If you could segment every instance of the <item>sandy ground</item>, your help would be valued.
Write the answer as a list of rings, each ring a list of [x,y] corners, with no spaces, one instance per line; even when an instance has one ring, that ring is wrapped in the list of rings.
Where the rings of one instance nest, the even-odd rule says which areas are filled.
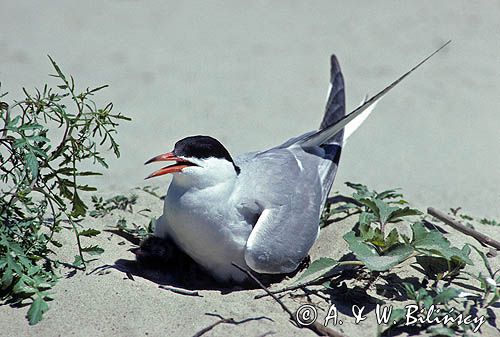
[[[500,158],[499,154],[500,48],[498,41],[500,4],[486,1],[421,1],[417,2],[373,1],[318,1],[312,6],[303,2],[185,1],[53,1],[46,3],[35,1],[14,2],[0,1],[0,80],[10,99],[21,98],[21,87],[33,88],[51,80],[45,75],[51,71],[46,54],[50,55],[83,86],[111,85],[102,95],[102,100],[113,101],[116,110],[134,118],[118,133],[123,157],[111,161],[111,170],[94,182],[105,192],[123,193],[140,184],[151,168],[141,165],[147,158],[171,149],[176,140],[192,134],[210,134],[221,140],[233,154],[270,147],[300,133],[316,128],[321,119],[328,80],[329,54],[338,55],[346,79],[348,107],[354,108],[365,94],[374,94],[448,39],[454,40],[451,45],[387,96],[362,128],[353,136],[344,152],[334,189],[345,191],[344,181],[362,182],[374,188],[402,187],[406,197],[420,207],[434,206],[443,209],[459,206],[477,216],[500,217]],[[252,301],[253,292],[239,292],[223,295],[216,291],[205,293],[203,298],[189,298],[158,290],[156,284],[140,279],[132,282],[113,269],[109,274],[71,277],[61,281],[46,320],[34,328],[27,328],[23,311],[0,307],[0,325],[7,336],[30,335],[44,336],[63,335],[189,335],[214,321],[204,312],[217,312],[226,317],[268,316],[277,322],[251,322],[239,327],[220,326],[215,334],[258,336],[268,331],[279,331],[282,336],[307,335],[306,331],[294,329],[274,302],[268,300]],[[132,257],[115,236],[101,240],[107,251],[94,266]],[[343,253],[342,239],[322,235],[333,255]],[[162,180],[164,190],[169,180]]]
[[[223,324],[214,328],[205,336],[247,336],[256,337],[272,332],[272,336],[316,336],[310,330],[297,328],[289,322],[287,314],[271,298],[254,299],[255,295],[263,294],[262,290],[248,290],[220,288],[213,284],[204,284],[195,288],[202,297],[179,294],[159,288],[160,284],[172,284],[167,273],[163,274],[153,270],[131,279],[123,272],[122,266],[130,266],[135,256],[128,250],[134,246],[120,236],[104,231],[92,244],[97,243],[106,250],[99,259],[90,263],[86,273],[63,269],[61,273],[62,278],[54,289],[55,300],[50,303],[50,309],[39,324],[30,327],[25,317],[28,308],[13,309],[8,306],[0,306],[0,336],[191,336],[219,319],[205,314],[210,313],[237,320],[255,317],[267,317],[261,320],[248,322],[238,326]],[[374,301],[389,298],[394,294],[394,280],[412,282],[412,277],[422,277],[406,263],[386,276],[387,272],[367,287],[367,296],[355,292],[349,295],[337,290],[324,295],[331,296],[339,311],[339,318],[344,324],[335,326],[330,322],[329,326],[351,337],[361,335],[376,336],[378,326],[375,320]],[[342,236],[354,226],[356,216],[353,216],[324,228],[311,253],[312,260],[325,256],[341,259],[349,249]],[[89,219],[83,225],[99,229],[110,228],[121,218],[140,224],[147,223],[147,219],[137,214],[137,210],[150,207],[152,213],[161,212],[161,202],[147,193],[134,190],[127,193],[137,193],[139,197],[134,214],[118,210],[103,218]],[[318,307],[318,321],[323,322],[330,306],[322,299],[314,295],[305,298],[302,291],[294,291],[296,297],[288,295],[281,299],[293,312],[303,304],[312,303]],[[74,237],[70,231],[64,231],[59,241],[68,246],[58,256],[70,263],[76,252],[68,248],[73,247]],[[460,247],[466,242],[479,246],[476,241],[443,225],[449,233],[448,237],[453,244]],[[366,307],[366,320],[356,325],[350,310],[353,304]],[[487,273],[476,253],[470,255],[476,265],[467,267],[466,271],[476,274]],[[500,231],[497,227],[477,225],[476,229],[493,237],[498,237]],[[483,323],[481,336],[498,336],[498,330],[488,323]],[[270,289],[279,289],[296,281],[298,276],[274,285]],[[358,276],[359,282],[351,280],[345,284],[349,287],[366,285],[367,281]],[[489,259],[494,271],[500,267],[500,258]],[[400,307],[409,302],[389,301],[385,303]],[[500,314],[500,308],[493,308],[497,318]],[[477,281],[468,284],[477,287]],[[379,289],[386,291],[383,297]],[[133,272],[134,268],[126,267]],[[404,333],[398,336],[408,336]]]

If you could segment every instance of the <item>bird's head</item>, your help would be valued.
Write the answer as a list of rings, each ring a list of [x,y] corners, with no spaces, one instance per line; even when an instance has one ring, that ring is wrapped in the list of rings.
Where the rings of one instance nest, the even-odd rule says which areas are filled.
[[[177,180],[189,182],[193,184],[199,185],[200,183],[209,184],[222,182],[232,177],[236,177],[239,173],[240,169],[234,162],[227,149],[216,139],[212,137],[199,135],[184,138],[175,144],[173,151],[162,154],[148,160],[145,164],[160,161],[175,161],[175,163],[160,169],[149,175],[146,179],[172,173]]]

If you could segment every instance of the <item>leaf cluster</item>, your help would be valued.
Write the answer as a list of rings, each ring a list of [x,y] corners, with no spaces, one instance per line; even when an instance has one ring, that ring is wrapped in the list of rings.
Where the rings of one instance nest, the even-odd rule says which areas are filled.
[[[353,212],[359,214],[358,225],[358,231],[351,231],[343,236],[348,244],[350,249],[360,261],[364,263],[367,268],[373,271],[386,271],[407,260],[412,257],[431,257],[440,261],[444,261],[450,268],[473,263],[468,257],[470,250],[466,245],[461,249],[451,246],[449,241],[438,230],[427,230],[421,221],[411,221],[417,216],[423,215],[416,209],[409,207],[407,201],[402,199],[403,195],[394,189],[378,192],[370,190],[365,185],[353,183],[346,184],[354,190],[351,197],[354,202],[342,206],[342,212]],[[397,229],[406,219],[412,231],[412,238],[407,237]],[[386,226],[391,223],[396,225],[387,235]],[[417,263],[423,261],[417,259]]]
[[[93,195],[91,199],[93,204],[93,209],[89,211],[89,215],[95,218],[99,218],[111,214],[115,211],[133,213],[134,211],[133,207],[136,205],[138,199],[138,195],[132,194],[129,196],[119,194],[107,199]],[[129,235],[140,241],[153,233],[155,220],[149,216],[150,209],[146,208],[138,211],[136,213],[150,219],[148,225],[137,224],[133,222],[129,224],[126,218],[121,216],[116,223],[115,227],[121,232]],[[140,189],[147,193],[160,198],[155,192],[157,188],[146,186],[144,187],[135,189]]]
[[[10,104],[4,101],[6,93],[0,95],[0,117],[1,121],[0,138],[0,268],[2,300],[15,304],[22,304],[29,298],[32,302],[27,315],[31,325],[37,323],[48,308],[46,300],[50,299],[49,291],[57,279],[56,270],[60,262],[51,258],[62,245],[55,238],[57,233],[68,226],[74,232],[77,254],[73,263],[68,265],[78,269],[83,269],[87,260],[84,254],[96,255],[102,252],[102,248],[92,245],[84,246],[81,241],[99,234],[97,230],[82,228],[80,223],[87,213],[87,206],[81,198],[81,193],[97,189],[81,182],[84,177],[102,174],[96,171],[80,171],[81,163],[93,163],[107,169],[106,159],[101,155],[101,150],[111,150],[117,158],[120,154],[118,144],[114,139],[118,122],[130,118],[112,112],[113,104],[98,107],[92,97],[106,86],[78,91],[73,77],[65,75],[55,61],[49,57],[59,84],[54,88],[47,85],[31,92],[23,88],[23,98]]]
[[[410,207],[401,194],[393,189],[379,193],[368,189],[365,185],[359,184],[347,183],[354,191],[351,196],[341,196],[342,204],[326,208],[323,220],[342,213],[347,216],[358,215],[358,220],[355,228],[344,235],[344,239],[357,260],[353,261],[337,260],[327,257],[322,257],[312,262],[306,271],[302,273],[295,283],[292,289],[301,288],[308,285],[322,285],[326,290],[342,268],[338,267],[353,266],[361,266],[378,275],[383,272],[390,272],[406,261],[414,261],[410,266],[423,274],[422,286],[418,287],[408,283],[401,284],[407,298],[416,302],[420,308],[428,309],[432,304],[441,307],[441,316],[448,312],[447,309],[459,305],[463,306],[463,311],[455,310],[454,315],[474,313],[481,307],[487,307],[495,304],[500,298],[500,270],[493,271],[485,254],[473,245],[465,244],[462,248],[454,247],[442,233],[436,229],[428,229],[422,213]],[[437,325],[421,326],[433,335],[452,335],[456,333],[467,333],[473,326],[457,325],[447,326]],[[449,285],[458,277],[462,279],[468,275],[470,281],[477,280],[482,292],[469,293]],[[478,253],[482,260],[487,273],[471,274],[464,270],[464,266],[474,264],[470,257],[472,249]],[[385,330],[387,331],[399,320],[405,316],[405,309],[395,308],[390,319],[391,323]],[[434,279],[433,285],[429,287],[428,279]],[[388,234],[386,228],[390,223],[392,228]],[[410,227],[411,236],[405,235]]]
[[[127,211],[131,213],[133,212],[133,205],[135,205],[137,201],[138,197],[136,194],[132,194],[131,196],[119,195],[114,196],[110,198],[106,199],[96,196],[92,196],[91,200],[93,204],[93,208],[88,214],[92,217],[96,218],[103,217],[108,214],[111,214],[114,210],[118,210]]]

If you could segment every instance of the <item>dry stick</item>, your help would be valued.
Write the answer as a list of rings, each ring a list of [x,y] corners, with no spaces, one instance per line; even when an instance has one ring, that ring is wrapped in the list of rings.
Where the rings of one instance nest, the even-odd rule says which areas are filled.
[[[500,250],[500,242],[493,239],[488,236],[473,229],[467,227],[462,224],[443,212],[432,207],[429,207],[427,211],[429,214],[445,223],[446,224],[465,234],[473,237],[479,241]]]
[[[237,325],[256,320],[267,319],[272,321],[270,318],[263,316],[251,318],[244,319],[240,321],[236,321],[232,318],[227,319],[222,317],[222,316],[217,314],[211,313],[206,313],[206,315],[213,316],[220,318],[220,320],[197,332],[193,337],[199,337],[203,335],[214,328],[215,327],[220,324],[232,324]]]
[[[200,295],[198,291],[193,291],[176,287],[168,285],[160,285],[159,288],[166,290],[172,291],[172,292],[184,295],[193,296],[203,297],[204,296]]]
[[[295,316],[291,310],[274,294],[269,291],[248,269],[244,268],[233,262],[231,264],[243,272],[259,285],[260,288],[262,289],[276,301],[283,309],[285,311],[289,314],[290,318],[297,326],[301,328],[305,328],[309,329],[314,332],[319,336],[342,337],[347,337],[347,336],[339,332],[327,327],[316,321],[310,325],[306,326],[300,324],[296,321]]]

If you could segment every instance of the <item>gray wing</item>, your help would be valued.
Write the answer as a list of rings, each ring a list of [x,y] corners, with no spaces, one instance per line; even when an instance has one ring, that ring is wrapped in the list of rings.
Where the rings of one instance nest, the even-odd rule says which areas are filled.
[[[260,273],[285,273],[294,271],[308,253],[318,236],[321,201],[323,197],[323,191],[321,187],[321,180],[318,174],[318,160],[324,160],[300,149],[275,149],[266,152],[253,155],[253,158],[238,158],[241,169],[239,186],[246,192],[242,204],[247,204],[254,202],[258,210],[255,224],[246,244],[245,261],[250,268]]]
[[[336,172],[343,136],[339,135],[345,127],[416,69],[449,43],[448,42],[441,47],[399,78],[348,115],[343,116],[344,98],[343,82],[336,58],[332,55],[331,87],[327,104],[327,113],[324,118],[320,130],[302,135],[268,151],[251,155],[241,159],[241,170],[240,184],[248,197],[246,204],[253,204],[261,211],[254,216],[257,220],[246,244],[245,259],[248,266],[258,272],[265,273],[284,273],[293,271],[307,254],[317,237],[320,213]]]
[[[248,165],[242,168],[242,172],[256,172],[246,184],[255,194],[256,205],[260,211],[258,215],[247,213],[253,208],[246,203],[244,210],[246,219],[257,219],[246,245],[245,258],[247,265],[257,272],[266,273],[285,273],[294,271],[306,256],[318,236],[320,215],[334,179],[340,156],[343,136],[342,132],[337,133],[326,143],[306,148],[295,146],[319,131],[312,131],[287,141],[281,145],[262,153],[252,154],[246,157]],[[345,113],[344,81],[336,57],[332,55],[331,60],[330,85],[324,117],[320,129],[327,128],[342,118]],[[270,177],[273,181],[263,181]],[[258,174],[259,170],[263,170],[262,174]],[[273,169],[277,172],[268,172]]]

